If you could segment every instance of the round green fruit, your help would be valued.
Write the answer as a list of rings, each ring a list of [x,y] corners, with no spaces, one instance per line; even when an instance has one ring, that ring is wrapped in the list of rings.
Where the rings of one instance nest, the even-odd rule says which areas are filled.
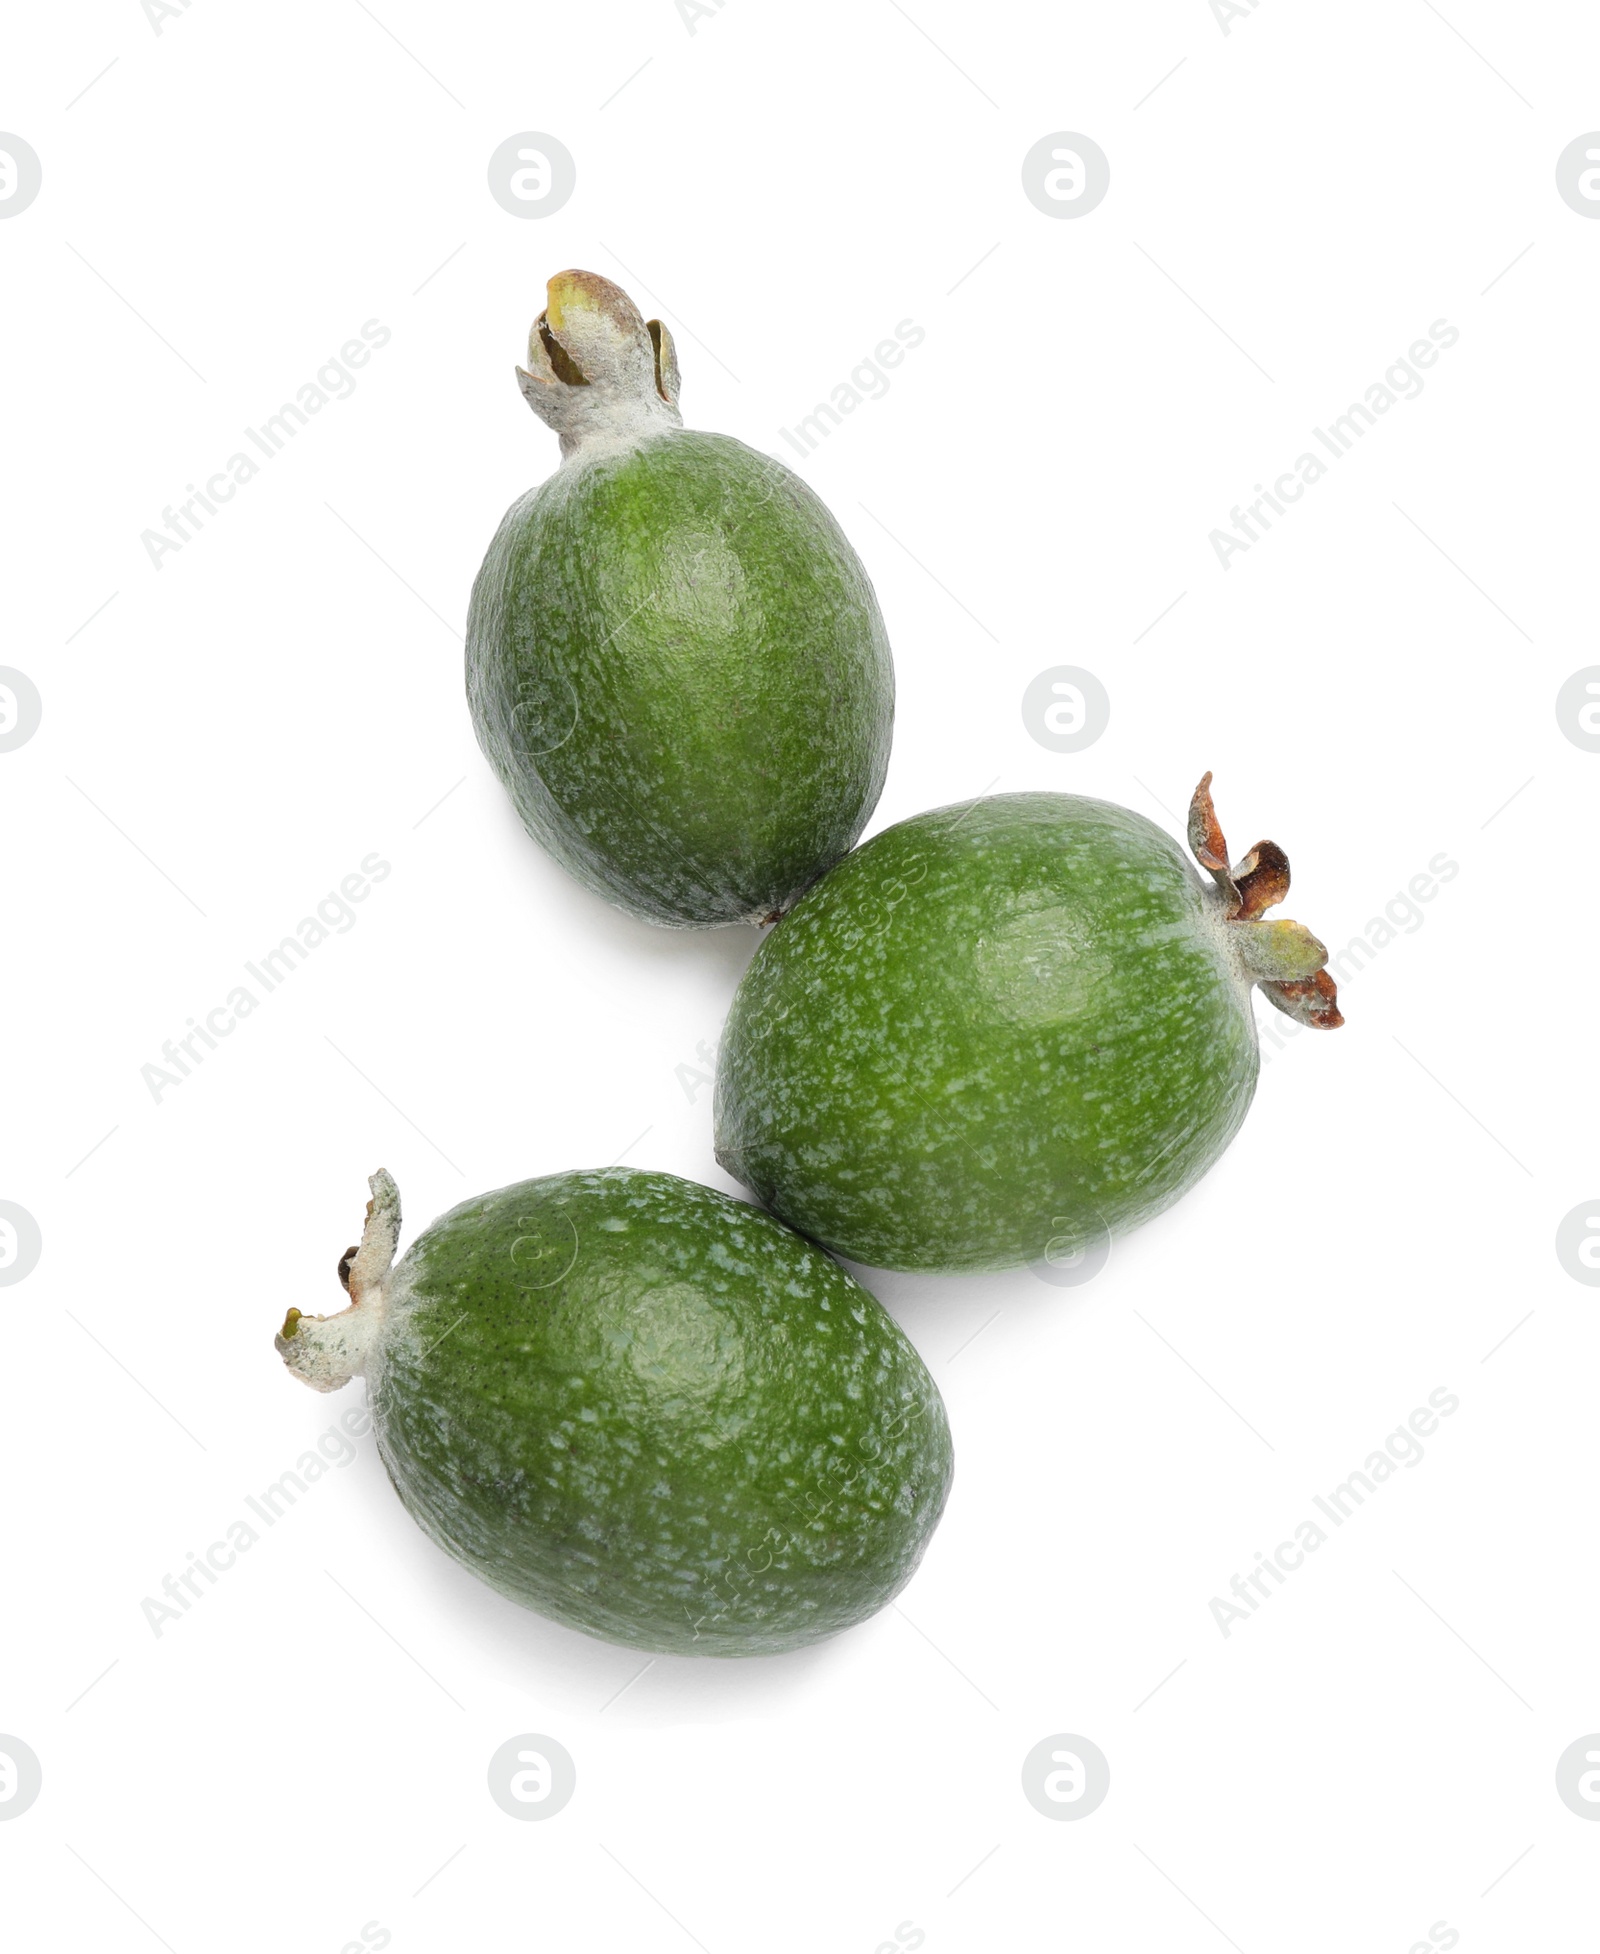
[[[625,293],[598,275],[573,271],[553,277],[518,380],[531,407],[560,434],[563,461],[555,476],[511,506],[493,539],[471,594],[466,653],[467,691],[477,738],[528,829],[569,871],[615,905],[662,925],[690,927],[771,920],[853,845],[876,803],[887,766],[895,691],[888,643],[868,575],[827,508],[790,469],[728,437],[682,429],[673,341],[660,321],[645,323]]]
[[[399,1194],[387,1173],[375,1174],[363,1240],[339,1265],[352,1303],[329,1318],[290,1311],[276,1345],[292,1372],[322,1391],[364,1374],[379,1450],[402,1502],[434,1541],[502,1594],[564,1624],[633,1648],[692,1655],[745,1656],[796,1649],[875,1614],[909,1581],[945,1505],[953,1464],[941,1397],[915,1351],[882,1307],[829,1257],[757,1209],[668,1174],[615,1168],[525,1181],[463,1203],[433,1223],[392,1267],[400,1226]]]
[[[717,1158],[782,1220],[840,1254],[870,1265],[923,1272],[992,1270],[1084,1254],[1171,1204],[1218,1159],[1246,1115],[1259,1070],[1251,987],[1294,1017],[1323,1028],[1341,1023],[1324,947],[1297,923],[1261,918],[1289,889],[1288,859],[1266,841],[1230,870],[1206,775],[1191,806],[1190,839],[1213,884],[1203,884],[1172,839],[1140,814],[1097,800],[1044,792],[1006,795],[923,814],[880,833],[840,864],[763,942],[739,986],[721,1044],[716,1093]]]

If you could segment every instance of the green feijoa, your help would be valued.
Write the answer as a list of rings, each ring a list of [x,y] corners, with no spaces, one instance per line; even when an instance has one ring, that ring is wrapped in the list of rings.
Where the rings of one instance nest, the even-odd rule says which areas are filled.
[[[894,677],[883,623],[865,570],[826,506],[790,469],[727,436],[682,429],[673,341],[659,320],[646,324],[622,290],[594,274],[572,271],[553,277],[518,380],[530,405],[561,437],[562,463],[554,476],[511,506],[492,541],[473,589],[467,632],[467,691],[477,738],[529,831],[572,873],[615,905],[665,926],[692,927],[770,920],[853,845],[877,801],[888,760]]]
[[[941,1396],[913,1348],[883,1308],[831,1258],[756,1208],[669,1174],[615,1168],[528,1180],[459,1204],[422,1233],[396,1265],[400,1197],[387,1173],[374,1175],[363,1242],[340,1262],[351,1306],[327,1318],[290,1311],[276,1344],[290,1370],[321,1391],[364,1374],[379,1451],[403,1503],[431,1539],[502,1594],[564,1624],[633,1648],[694,1655],[747,1656],[790,1650],[832,1635],[880,1610],[912,1576],[945,1504],[953,1464]]]
[[[1259,1067],[1251,988],[1302,1022],[1327,1029],[1342,1023],[1323,945],[1296,923],[1262,917],[1289,891],[1288,859],[1265,841],[1230,870],[1205,775],[1190,809],[1190,840],[1212,883],[1203,883],[1174,842],[1143,816],[1106,802],[1054,793],[1016,793],[923,814],[878,834],[833,870],[764,941],[739,986],[718,1055],[717,1158],[783,1220],[836,1252],[872,1266],[929,1271],[989,1270],[1082,1256],[1169,1206],[1217,1160],[1247,1114]]]

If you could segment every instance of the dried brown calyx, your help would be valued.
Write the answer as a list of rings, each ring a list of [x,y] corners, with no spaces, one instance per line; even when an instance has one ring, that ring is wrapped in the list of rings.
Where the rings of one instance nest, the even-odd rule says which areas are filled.
[[[564,459],[587,442],[628,440],[657,429],[681,427],[677,404],[680,381],[672,335],[660,320],[646,321],[624,290],[598,274],[569,269],[548,280],[546,306],[535,321],[528,340],[528,369],[517,368],[519,388],[533,410],[560,435]]]
[[[1329,956],[1325,946],[1301,924],[1282,919],[1265,920],[1264,912],[1285,900],[1291,883],[1287,854],[1274,842],[1261,841],[1232,867],[1211,795],[1212,774],[1207,772],[1196,788],[1189,811],[1188,840],[1198,862],[1212,875],[1221,896],[1223,925],[1243,967],[1276,1009],[1314,1028],[1333,1029],[1345,1023],[1337,1002],[1337,987],[1325,968]]]

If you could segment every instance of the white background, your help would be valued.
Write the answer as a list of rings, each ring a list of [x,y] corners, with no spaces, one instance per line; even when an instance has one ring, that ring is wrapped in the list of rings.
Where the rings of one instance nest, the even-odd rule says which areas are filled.
[[[1595,623],[1596,223],[1555,194],[1557,154],[1600,121],[1600,24],[1581,7],[1267,0],[1224,32],[1208,0],[1065,8],[727,3],[691,28],[672,0],[579,8],[193,4],[155,28],[138,0],[11,15],[0,118],[43,158],[43,193],[4,224],[6,662],[40,688],[42,729],[1,761],[10,949],[0,1192],[41,1224],[39,1267],[3,1292],[1,1727],[42,1759],[43,1795],[0,1833],[6,1943],[22,1949],[338,1951],[378,1921],[398,1951],[476,1948],[870,1954],[911,1922],[932,1954],[1018,1948],[1405,1952],[1446,1921],[1468,1952],[1590,1945],[1599,1833],[1556,1797],[1556,1758],[1600,1723],[1594,1530],[1600,1299],[1557,1262],[1555,1229],[1600,1187],[1593,1126],[1596,756],[1562,736],[1557,688],[1600,658]],[[642,1659],[519,1612],[437,1553],[398,1506],[368,1439],[158,1637],[141,1608],[356,1400],[315,1398],[284,1375],[270,1341],[287,1305],[326,1311],[375,1166],[395,1172],[413,1231],[470,1192],[619,1157],[717,1184],[703,1064],[756,933],[668,934],[607,910],[527,841],[474,745],[462,696],[460,630],[473,571],[504,507],[557,459],[512,378],[548,274],[573,264],[616,277],[678,334],[686,419],[793,460],[844,522],[880,592],[899,671],[895,755],[874,826],[993,788],[1059,788],[1117,799],[1173,827],[1207,766],[1235,852],[1270,834],[1293,856],[1291,914],[1342,947],[1442,851],[1460,872],[1344,989],[1348,1028],[1271,1047],[1249,1123],[1216,1171],[1088,1284],[867,1277],[923,1351],[949,1406],[959,1461],[949,1513],[903,1603],[830,1645],[752,1664]],[[159,570],[139,538],[371,318],[393,335],[340,399]],[[140,1072],[373,850],[393,873],[193,1076],[155,1102]],[[1223,568],[1207,538],[1441,318],[1460,341],[1258,545]],[[1225,1638],[1210,1606],[1441,1386],[1461,1408],[1321,1551]],[[487,1758],[521,1732],[555,1736],[577,1761],[577,1796],[549,1823],[517,1824],[487,1796]],[[1023,1755],[1059,1731],[1090,1737],[1111,1761],[1111,1795],[1088,1819],[1055,1824],[1022,1797]],[[1109,197],[1074,222],[1044,216],[1022,194],[1022,156],[1054,131],[1087,133],[1111,158]],[[577,159],[577,191],[559,213],[519,220],[488,195],[489,154],[520,131],[551,132]],[[1021,721],[1027,682],[1067,662],[1101,677],[1113,718],[1088,752],[1048,753]],[[780,438],[905,318],[927,339],[803,464]]]

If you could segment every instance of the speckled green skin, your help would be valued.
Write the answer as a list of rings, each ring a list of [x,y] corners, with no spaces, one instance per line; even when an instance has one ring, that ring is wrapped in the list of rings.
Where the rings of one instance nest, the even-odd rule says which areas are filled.
[[[500,1592],[567,1625],[640,1649],[698,1655],[757,1655],[807,1645],[872,1615],[909,1580],[944,1506],[953,1462],[942,1400],[917,1354],[882,1307],[831,1259],[753,1207],[667,1174],[616,1169],[529,1180],[462,1204],[431,1225],[394,1270],[370,1384],[378,1446],[403,1502],[434,1540]]]
[[[1048,793],[1013,794],[920,815],[878,835],[838,866],[765,940],[740,984],[721,1045],[716,1096],[717,1158],[788,1223],[840,1253],[873,1266],[922,1271],[991,1270],[1040,1259],[1133,1227],[1177,1199],[1221,1154],[1248,1111],[1259,1059],[1247,980],[1233,966],[1204,889],[1175,843],[1143,817],[1106,802]]]
[[[614,904],[659,923],[687,927],[762,920],[782,908],[853,845],[877,801],[888,760],[894,693],[889,647],[870,581],[845,536],[813,491],[779,463],[718,434],[662,429],[620,446],[578,450],[547,483],[512,505],[490,547],[472,593],[467,642],[467,690],[478,739],[529,830],[567,869]]]

